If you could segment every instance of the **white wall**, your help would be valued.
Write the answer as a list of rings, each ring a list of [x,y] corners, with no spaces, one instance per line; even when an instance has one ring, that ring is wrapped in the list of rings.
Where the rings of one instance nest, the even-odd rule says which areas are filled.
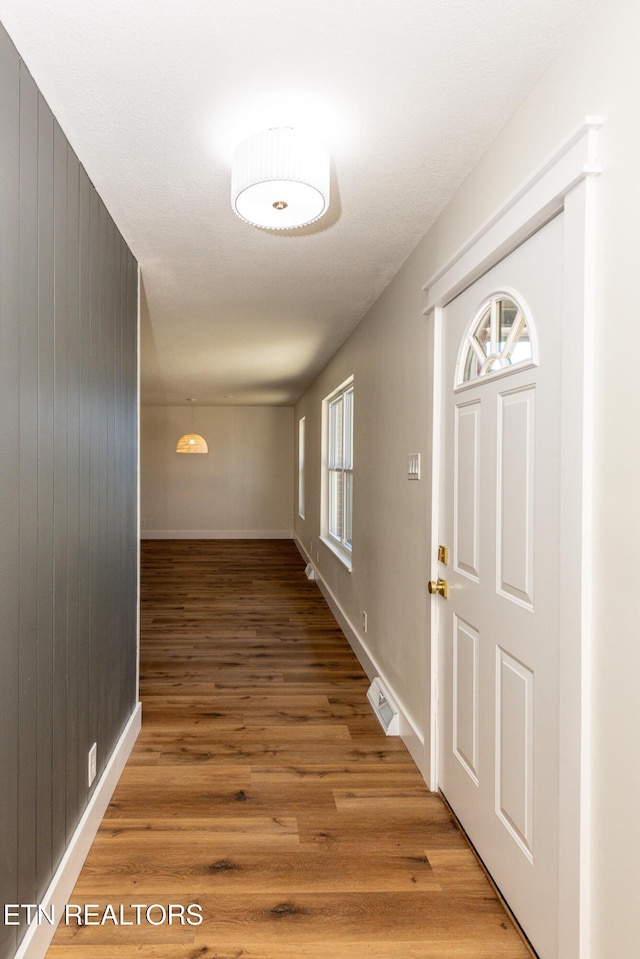
[[[400,274],[299,404],[295,416],[307,416],[308,498],[318,500],[312,474],[319,472],[319,401],[351,371],[356,375],[356,461],[353,574],[344,573],[329,553],[320,553],[320,568],[343,610],[359,625],[359,609],[374,610],[366,642],[428,739],[428,709],[421,715],[421,702],[427,702],[429,645],[424,608],[425,548],[429,535],[427,511],[428,483],[408,484],[401,477],[406,453],[428,449],[430,357],[428,321],[421,319],[420,287],[590,114],[605,118],[601,133],[603,174],[599,177],[598,336],[595,387],[594,625],[593,692],[592,959],[637,956],[640,949],[640,874],[637,863],[640,840],[640,763],[637,756],[640,727],[640,591],[637,584],[640,567],[640,392],[637,369],[640,352],[640,282],[638,230],[640,211],[640,135],[637,116],[640,99],[640,5],[634,0],[596,2],[591,18],[530,95],[406,263]],[[306,522],[296,521],[296,531],[306,547],[318,536],[317,510],[308,507]]]
[[[407,480],[407,456],[419,452],[424,466],[430,446],[428,422],[429,383],[424,373],[429,351],[429,332],[422,315],[424,270],[415,258],[406,264],[296,408],[296,419],[306,416],[306,520],[296,517],[296,536],[313,561],[352,629],[400,702],[401,708],[419,732],[425,728],[425,685],[428,649],[425,643],[427,602],[428,483]],[[320,477],[321,407],[323,398],[350,375],[354,374],[354,499],[353,536],[355,545],[352,573],[319,541],[320,519]],[[363,609],[367,612],[368,630],[365,637],[361,627]]]
[[[193,410],[182,407],[145,406],[141,411],[141,522],[143,538],[166,537],[287,537],[291,535],[293,518],[293,410],[285,407],[198,407]],[[192,413],[194,431],[202,434],[208,442],[209,453],[205,455],[182,455],[175,452],[176,442],[183,433],[192,431]]]

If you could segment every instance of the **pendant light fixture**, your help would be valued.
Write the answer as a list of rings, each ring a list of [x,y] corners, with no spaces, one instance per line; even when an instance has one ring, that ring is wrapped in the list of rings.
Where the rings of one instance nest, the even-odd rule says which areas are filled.
[[[194,432],[194,411],[195,398],[188,398],[188,401],[191,406],[191,432],[180,437],[176,446],[176,453],[191,453],[204,454],[208,453],[208,445],[205,439],[201,435]]]
[[[239,143],[234,154],[232,166],[232,206],[237,215],[252,225],[275,230],[291,229],[309,224],[320,218],[328,210],[330,186],[330,159],[327,149],[313,138],[287,127],[278,127],[253,135]]]

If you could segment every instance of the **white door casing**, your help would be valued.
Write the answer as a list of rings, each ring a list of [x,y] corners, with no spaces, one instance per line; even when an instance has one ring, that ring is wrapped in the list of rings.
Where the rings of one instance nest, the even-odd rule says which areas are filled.
[[[433,321],[434,375],[433,399],[434,423],[432,578],[446,577],[446,568],[438,565],[441,462],[438,451],[447,438],[440,435],[441,397],[446,371],[444,363],[444,308],[559,213],[563,213],[561,297],[559,319],[564,347],[557,357],[560,367],[558,409],[559,439],[562,456],[558,479],[557,620],[560,639],[557,649],[557,734],[553,736],[557,757],[557,912],[558,916],[557,953],[564,959],[589,959],[589,945],[590,610],[588,601],[591,576],[591,374],[593,354],[593,292],[595,232],[595,184],[599,168],[597,154],[598,119],[590,118],[425,286],[429,299],[425,311]],[[522,743],[531,732],[531,674],[522,658],[508,651],[505,643],[500,645],[493,666],[503,709],[520,703],[520,725],[511,726],[498,751],[509,752],[514,741]],[[439,783],[440,712],[437,705],[444,678],[439,673],[438,619],[448,600],[433,597],[432,608],[431,702],[435,705],[427,751],[432,785]],[[516,382],[501,400],[502,432],[515,437],[532,428],[531,394]],[[534,830],[519,789],[527,779],[527,769],[522,769],[506,787],[506,804],[521,810],[511,828],[512,839],[520,834],[520,852],[526,854],[527,830]],[[460,651],[459,668],[472,670],[468,660],[478,639],[473,626],[460,614],[456,630]],[[480,759],[480,741],[469,738],[459,743],[459,769]],[[475,429],[471,391],[460,426],[468,441]],[[462,705],[457,721],[464,725],[475,706],[473,698]],[[517,512],[518,497],[504,508]],[[498,378],[489,387],[498,393]],[[494,580],[492,593],[500,596]]]

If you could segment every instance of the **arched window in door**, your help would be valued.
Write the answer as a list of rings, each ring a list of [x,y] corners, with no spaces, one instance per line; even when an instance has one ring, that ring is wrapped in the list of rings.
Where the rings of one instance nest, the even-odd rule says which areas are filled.
[[[534,329],[530,312],[522,300],[515,293],[498,292],[484,301],[474,316],[463,339],[458,358],[455,387],[459,388],[469,385],[481,378],[502,375],[516,368],[537,365],[537,348]]]

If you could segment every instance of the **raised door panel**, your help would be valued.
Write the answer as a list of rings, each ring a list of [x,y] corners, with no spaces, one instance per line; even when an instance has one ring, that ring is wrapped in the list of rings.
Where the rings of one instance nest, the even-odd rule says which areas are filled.
[[[479,638],[478,631],[457,616],[454,618],[453,637],[453,752],[475,784],[479,783],[478,772],[478,674]]]
[[[533,672],[498,646],[496,654],[496,812],[500,820],[526,856],[533,862],[533,772],[534,738],[533,710],[534,696],[534,677]]]
[[[480,422],[481,408],[479,400],[471,403],[458,405],[455,411],[454,466],[454,566],[457,571],[477,581],[479,580],[479,548],[480,492],[479,488],[480,474]]]
[[[534,597],[533,571],[534,567],[534,522],[535,518],[534,459],[535,427],[535,387],[528,387],[524,389],[499,395],[497,413],[497,440],[498,458],[497,481],[497,591],[507,599],[533,609]]]

